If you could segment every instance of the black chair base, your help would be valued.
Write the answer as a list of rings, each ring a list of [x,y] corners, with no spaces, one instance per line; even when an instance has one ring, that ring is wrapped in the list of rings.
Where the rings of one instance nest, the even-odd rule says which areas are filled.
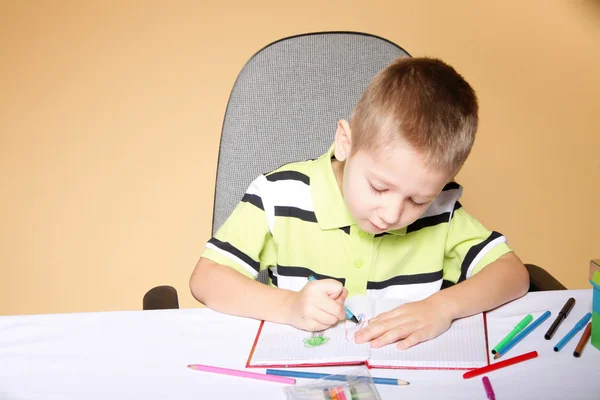
[[[144,295],[143,302],[143,310],[179,309],[178,295],[176,289],[170,286],[159,286],[151,289]]]

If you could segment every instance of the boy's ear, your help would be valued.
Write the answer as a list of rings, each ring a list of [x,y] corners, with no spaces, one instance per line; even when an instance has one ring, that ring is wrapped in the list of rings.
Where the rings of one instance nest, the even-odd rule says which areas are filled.
[[[334,155],[337,160],[342,162],[346,160],[349,156],[351,151],[351,129],[349,123],[344,119],[338,121],[335,137],[334,146]]]

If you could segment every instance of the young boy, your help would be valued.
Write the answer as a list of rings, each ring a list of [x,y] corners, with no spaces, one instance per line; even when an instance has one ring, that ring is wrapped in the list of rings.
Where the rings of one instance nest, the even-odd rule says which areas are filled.
[[[208,243],[190,279],[190,287],[195,299],[220,312],[286,324],[310,331],[321,331],[346,318],[343,307],[346,297],[361,294],[379,299],[389,297],[400,298],[406,301],[402,306],[377,316],[355,335],[355,341],[377,347],[396,342],[401,350],[439,335],[449,328],[453,320],[491,309],[523,295],[528,290],[529,280],[526,268],[509,247],[501,234],[489,231],[465,211],[458,201],[463,189],[453,180],[470,153],[478,123],[478,105],[474,90],[453,68],[438,60],[425,58],[400,58],[380,72],[366,89],[352,113],[351,122],[339,120],[334,142],[329,151],[317,160],[288,164],[255,180],[229,218]],[[269,286],[256,282],[257,273],[267,268],[269,276]],[[317,277],[316,281],[306,282],[310,275]],[[456,283],[441,291],[443,284]]]

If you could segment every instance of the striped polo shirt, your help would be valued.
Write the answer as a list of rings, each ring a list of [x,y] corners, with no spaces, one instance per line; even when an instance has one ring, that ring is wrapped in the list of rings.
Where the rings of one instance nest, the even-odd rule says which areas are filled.
[[[361,294],[378,299],[390,297],[412,301],[421,300],[440,290],[444,280],[457,283],[467,279],[504,254],[511,251],[503,235],[487,229],[463,209],[458,201],[463,188],[455,182],[448,183],[421,217],[413,223],[404,228],[375,235],[361,230],[355,223],[346,206],[332,169],[333,145],[330,150],[318,159],[288,164],[255,179],[228,219],[207,243],[201,256],[220,264],[228,266],[251,278],[256,278],[261,270],[268,269],[269,285],[297,291],[303,287],[311,274],[319,279],[332,278],[344,284],[351,296]]]

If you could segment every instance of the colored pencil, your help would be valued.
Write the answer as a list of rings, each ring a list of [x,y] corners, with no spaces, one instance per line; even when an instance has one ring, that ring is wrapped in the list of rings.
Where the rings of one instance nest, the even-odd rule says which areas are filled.
[[[468,379],[480,375],[509,366],[525,361],[538,357],[537,351],[534,351],[527,353],[514,357],[480,368],[471,370],[465,373],[463,376],[464,379]]]
[[[290,377],[312,379],[322,379],[340,381],[347,381],[348,376],[344,375],[334,374],[316,373],[300,371],[287,370],[267,369],[266,374],[270,375]],[[398,385],[403,386],[411,384],[407,381],[399,379],[389,378],[372,377],[372,379],[375,384]]]
[[[270,375],[231,369],[212,366],[203,365],[199,364],[194,364],[192,365],[188,365],[188,368],[195,370],[232,376],[242,377],[247,378],[281,383],[290,384],[295,384],[295,378]]]

